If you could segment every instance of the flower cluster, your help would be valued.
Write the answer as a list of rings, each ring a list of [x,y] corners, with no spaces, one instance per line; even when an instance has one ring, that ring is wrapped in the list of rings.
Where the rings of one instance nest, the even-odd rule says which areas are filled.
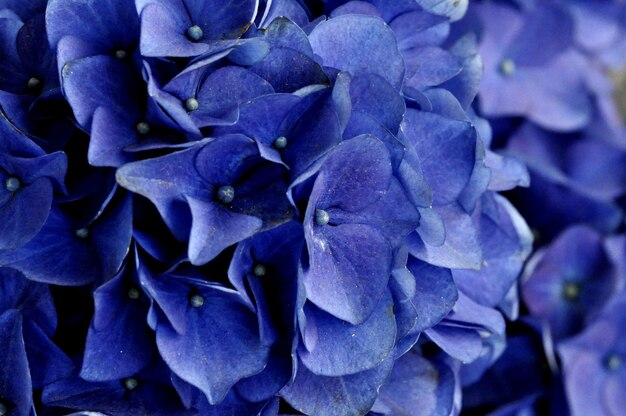
[[[143,0],[0,0],[0,134],[0,363],[0,415],[67,414],[73,411],[121,415],[344,415],[449,414],[459,412],[461,385],[477,380],[502,353],[505,343],[505,319],[518,315],[517,278],[530,251],[531,233],[513,206],[497,192],[528,185],[529,173],[517,159],[492,152],[490,126],[471,109],[483,71],[474,34],[458,23],[469,5],[463,1]]]
[[[467,388],[464,396],[468,407],[531,414],[615,415],[623,412],[626,387],[626,341],[624,315],[625,293],[624,197],[626,193],[626,128],[614,104],[613,88],[609,74],[626,63],[626,4],[618,1],[545,1],[486,2],[474,5],[470,10],[472,25],[481,36],[479,49],[485,63],[485,78],[480,90],[477,111],[493,123],[498,148],[525,161],[530,173],[532,186],[509,195],[529,223],[536,238],[536,250],[526,266],[521,285],[521,293],[527,312],[520,325],[510,332],[519,351],[508,350],[483,380]],[[526,368],[524,376],[506,389],[494,386],[498,378],[511,377]],[[490,388],[500,392],[499,397],[480,394]]]

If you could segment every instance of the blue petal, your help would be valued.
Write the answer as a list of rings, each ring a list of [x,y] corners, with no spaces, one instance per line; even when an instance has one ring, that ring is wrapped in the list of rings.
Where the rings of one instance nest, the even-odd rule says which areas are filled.
[[[376,368],[359,373],[340,377],[328,377],[315,375],[307,370],[303,365],[299,365],[297,374],[293,384],[284,388],[280,394],[287,402],[297,410],[309,415],[328,416],[361,415],[367,413],[375,402],[380,387],[387,378],[393,368],[393,359],[387,359]]]
[[[409,250],[412,255],[428,263],[442,267],[478,270],[482,263],[482,250],[479,242],[477,229],[471,217],[457,204],[452,204],[434,209],[444,222],[446,233],[446,238],[443,244],[436,246],[426,244],[415,234],[409,235]]]
[[[393,134],[397,134],[406,109],[406,105],[400,94],[381,76],[374,74],[355,75],[351,78],[349,86],[353,112],[361,112],[367,114],[376,120]],[[379,105],[384,102],[384,106]]]
[[[363,224],[341,224],[325,232],[319,232],[307,237],[307,243],[311,257],[310,268],[304,275],[304,284],[306,288],[307,298],[322,309],[339,318],[354,324],[364,322],[372,313],[384,293],[391,271],[392,252],[389,242],[374,229]]]
[[[396,337],[396,326],[394,317],[392,296],[387,292],[367,320],[358,325],[352,325],[330,315],[310,304],[305,305],[304,312],[306,317],[305,338],[310,340],[308,345],[301,343],[298,349],[298,355],[303,364],[314,374],[328,376],[343,376],[371,369],[378,366],[388,357],[394,346]]]
[[[184,74],[174,79],[164,87],[166,91],[178,97],[183,103],[188,99],[195,98],[198,103],[198,109],[188,113],[193,122],[199,127],[203,127],[218,123],[222,124],[227,122],[232,125],[238,118],[238,106],[256,97],[273,93],[273,89],[267,82],[250,71],[239,67],[227,66],[210,73],[204,68]]]
[[[16,309],[20,310],[23,316],[37,324],[39,328],[45,332],[48,337],[52,337],[55,333],[57,322],[57,318],[53,300],[47,285],[30,281],[19,271],[3,266],[0,270],[0,310]]]
[[[408,145],[414,148],[420,159],[422,170],[433,191],[433,199],[435,204],[446,204],[457,198],[466,185],[474,168],[476,148],[476,139],[475,132],[470,123],[447,119],[435,114],[408,110],[402,128],[408,140]]]
[[[112,193],[116,193],[121,196],[117,197],[105,207],[103,212],[90,227],[93,245],[99,255],[103,276],[107,279],[117,273],[121,266],[124,259],[129,251],[133,230],[133,198],[128,194],[123,191],[119,191],[116,186]]]
[[[389,187],[380,199],[364,209],[354,213],[347,213],[335,208],[326,210],[332,219],[332,224],[348,223],[368,225],[378,230],[392,245],[395,250],[403,244],[406,237],[418,227],[420,220],[420,216],[418,212],[415,208],[409,201],[402,187],[396,179],[393,177]]]
[[[15,249],[25,244],[37,234],[47,219],[51,208],[54,187],[64,190],[63,180],[67,166],[67,159],[64,153],[58,152],[33,158],[13,157],[14,151],[8,149],[7,153],[0,155],[0,179],[4,184],[9,177],[16,177],[20,182],[20,188],[10,193],[4,185],[0,191],[0,217],[2,221],[0,225],[0,250],[7,249]],[[11,141],[10,136],[15,135],[15,131],[9,131],[7,135],[2,138]],[[27,150],[26,145],[22,150]],[[29,140],[25,136],[24,140]]]
[[[371,136],[362,135],[351,140],[345,141],[338,145],[324,162],[314,186],[311,199],[316,208],[324,209],[335,208],[350,212],[358,212],[369,207],[384,195],[387,190],[392,179],[391,164],[387,150],[381,141]]]
[[[468,108],[472,103],[478,92],[481,79],[483,75],[483,63],[477,49],[476,40],[473,34],[468,34],[457,41],[449,50],[453,54],[459,58],[462,62],[463,68],[460,74],[442,84],[441,87],[451,92],[458,100],[463,108]]]
[[[464,363],[469,363],[479,358],[483,352],[483,335],[486,339],[491,333],[500,337],[504,337],[505,322],[501,314],[496,310],[479,305],[459,291],[459,297],[453,309],[447,317],[438,325],[427,330],[426,334],[443,350],[448,354]]]
[[[410,257],[407,266],[413,277],[416,283],[416,290],[412,302],[416,309],[418,318],[417,324],[414,331],[422,331],[433,326],[439,322],[451,311],[457,300],[458,296],[457,290],[450,270],[434,266]]]
[[[261,373],[242,380],[237,383],[234,388],[241,397],[249,402],[264,402],[275,396],[279,391],[290,379],[292,372],[292,358],[289,350],[279,349],[272,349],[266,366]]]
[[[268,356],[268,348],[261,345],[259,337],[257,320],[252,312],[246,307],[238,294],[211,286],[199,286],[194,289],[204,300],[204,304],[197,308],[190,306],[188,296],[177,299],[183,305],[187,305],[185,315],[185,334],[179,334],[168,323],[160,323],[157,327],[157,344],[160,352],[167,364],[179,377],[201,389],[206,395],[211,405],[222,401],[230,389],[238,380],[258,373],[265,367]]]
[[[162,1],[149,2],[143,1],[146,5],[139,8],[141,15],[141,26],[140,45],[141,55],[148,57],[190,57],[200,55],[209,51],[210,47],[204,42],[193,42],[186,37],[186,32],[193,24],[184,9],[183,2],[179,0],[170,5]]]
[[[397,357],[405,353],[412,347],[419,337],[419,332],[413,330],[417,323],[418,317],[416,308],[412,301],[412,297],[415,293],[415,279],[411,273],[405,268],[395,268],[392,273],[392,277],[389,282],[389,289],[393,296],[394,312],[397,329],[396,338],[396,343],[393,356]]]
[[[22,246],[32,239],[41,229],[49,215],[53,197],[53,191],[50,182],[47,178],[40,178],[21,188],[5,203],[0,208],[0,217],[2,222],[0,224],[0,250],[16,249]],[[4,175],[0,175],[0,179],[5,179]]]
[[[91,125],[91,134],[89,143],[88,156],[89,163],[93,166],[104,167],[117,167],[133,161],[137,158],[132,154],[123,150],[127,147],[138,144],[141,140],[134,126],[130,125],[129,121],[112,110],[103,106],[99,106],[94,110]]]
[[[87,284],[100,278],[101,271],[97,255],[90,245],[75,235],[75,230],[71,228],[68,219],[56,209],[53,209],[41,231],[26,245],[15,251],[0,251],[0,264],[9,266],[22,272],[29,279],[41,282],[60,285],[75,286]],[[60,257],[58,253],[65,253]]]
[[[194,412],[183,408],[175,391],[169,384],[169,380],[153,380],[154,374],[147,374],[147,379],[140,374],[135,377],[138,382],[137,388],[129,391],[125,388],[122,380],[107,382],[88,382],[76,376],[56,382],[46,386],[42,394],[42,402],[48,406],[75,409],[87,409],[101,412],[107,415],[143,415],[148,414],[156,416],[192,416]]]
[[[283,161],[290,167],[292,178],[295,178],[341,141],[341,126],[337,108],[332,96],[332,92],[325,89],[317,93],[313,93],[305,97],[300,104],[293,109],[283,121],[280,132],[292,145],[288,145],[281,153]]]
[[[469,4],[469,0],[417,0],[417,3],[425,10],[442,16],[449,17],[453,21],[461,19],[467,10]]]
[[[328,84],[329,82],[320,65],[311,58],[302,53],[292,49],[279,47],[271,49],[269,53],[264,59],[250,67],[250,70],[269,82],[277,92],[294,92],[306,86],[317,84]],[[289,72],[283,69],[289,67]]]
[[[527,166],[514,156],[502,155],[488,150],[486,154],[485,164],[491,172],[491,179],[489,183],[489,190],[496,191],[503,191],[510,190],[518,186],[527,187],[530,185],[530,177]]]
[[[475,331],[468,330],[464,328],[449,327],[440,325],[440,326],[426,330],[427,336],[440,348],[455,359],[459,360],[464,364],[470,363],[479,358],[482,351],[482,340],[480,334]]]
[[[80,377],[90,381],[101,381],[116,380],[132,376],[144,368],[153,357],[155,351],[154,344],[154,337],[146,322],[147,307],[140,298],[130,298],[129,291],[133,289],[141,296],[141,291],[133,283],[127,275],[131,266],[128,266],[114,278],[98,288],[94,294],[95,311],[93,320],[88,331]]]
[[[17,35],[23,26],[22,22],[16,19],[2,18],[0,21],[0,40],[3,46],[0,56],[1,60],[0,67],[0,90],[15,94],[21,94],[27,91],[27,87],[28,77],[19,56],[17,52],[16,41]]]
[[[350,72],[354,75],[361,73],[371,73],[379,75],[386,79],[394,88],[399,89],[404,77],[404,62],[397,48],[396,40],[393,33],[383,20],[375,17],[360,15],[346,15],[334,18],[322,23],[315,28],[309,36],[314,52],[322,58],[323,65]]]
[[[116,171],[117,182],[126,189],[144,196],[154,203],[167,225],[177,238],[184,239],[188,236],[188,224],[185,228],[188,219],[183,216],[181,210],[182,194],[203,186],[193,166],[196,155],[201,147],[196,146],[158,158],[127,164]],[[160,172],[163,166],[167,167],[166,172]],[[184,184],[182,187],[174,184]]]
[[[460,73],[463,69],[460,60],[451,53],[443,49],[436,47],[423,47],[411,53],[409,59],[406,60],[407,72],[406,87],[413,88],[419,90],[429,87],[438,85],[449,80]]]
[[[46,27],[50,44],[54,48],[63,37],[69,35],[75,37],[95,46],[100,54],[107,54],[113,52],[114,48],[120,49],[131,49],[136,45],[139,33],[139,21],[133,2],[121,2],[113,0],[105,0],[95,3],[83,0],[51,0],[48,4],[46,10]],[[60,62],[61,67],[66,62]]]
[[[375,16],[380,17],[380,13],[375,5],[368,3],[364,1],[348,1],[347,3],[343,4],[338,7],[334,8],[330,14],[332,18],[343,15],[352,14],[359,14],[364,15]]]
[[[203,264],[214,258],[225,248],[255,234],[263,225],[262,220],[256,217],[232,212],[215,204],[210,204],[192,197],[187,197],[186,200],[189,205],[193,219],[189,243],[189,256],[192,264]]]
[[[403,13],[394,18],[389,24],[397,38],[399,50],[403,53],[406,59],[417,48],[428,46],[439,46],[445,41],[449,33],[449,24],[447,19],[421,10],[417,10],[409,12]]]
[[[71,359],[56,345],[52,341],[44,331],[36,324],[29,320],[23,321],[23,332],[26,345],[26,351],[32,380],[33,388],[38,389],[63,378],[70,376],[74,366]]]
[[[273,93],[274,91],[268,82],[256,76],[251,72],[243,68],[229,66],[217,70],[208,76],[200,86],[196,96],[199,104],[198,111],[192,112],[191,117],[200,128],[206,125],[202,123],[203,117],[219,118],[244,102],[259,96]]]
[[[406,415],[417,416],[450,415],[453,409],[456,382],[453,370],[441,361],[430,361],[414,352],[409,352],[396,361],[388,381],[382,386],[378,397],[371,411],[385,415]]]
[[[509,203],[498,195],[493,203],[496,205],[494,213],[489,213],[486,209],[478,221],[480,243],[483,249],[484,263],[479,271],[469,270],[454,270],[455,280],[460,289],[485,306],[495,307],[502,301],[519,276],[525,260],[531,249],[531,240],[530,231],[519,215]]]
[[[268,160],[278,163],[282,163],[280,152],[273,147],[274,141],[280,136],[282,123],[286,118],[288,114],[302,99],[292,94],[282,94],[278,93],[259,97],[243,104],[240,108],[238,121],[235,126],[217,127],[214,130],[215,137],[230,133],[240,133],[252,138],[257,142],[261,156]]]
[[[286,17],[300,27],[305,27],[309,22],[307,11],[305,7],[302,6],[298,0],[284,0],[280,1],[269,1],[266,9],[259,25],[260,28],[265,28],[269,25]]]
[[[34,414],[32,399],[32,387],[24,341],[22,334],[22,318],[19,311],[12,309],[0,314],[0,359],[3,363],[3,371],[0,372],[0,395],[3,399],[3,402],[9,411],[22,415],[30,415]]]
[[[190,414],[199,414],[208,416],[237,415],[257,415],[265,403],[262,401],[256,403],[250,402],[243,398],[233,390],[230,390],[222,402],[215,405],[211,405],[202,391],[185,382],[174,374],[172,374],[172,382],[178,393],[184,403],[186,408],[190,409]]]
[[[256,16],[258,1],[252,0],[205,1],[189,0],[140,0],[137,7],[141,14],[141,51],[144,56],[163,57],[192,57],[210,51],[211,47],[223,40],[239,38],[248,28]],[[187,30],[194,25],[199,26],[202,31],[202,38],[197,42],[188,39],[186,35]]]
[[[90,128],[93,115],[96,109],[101,106],[107,108],[128,124],[133,126],[140,121],[140,117],[144,110],[141,105],[141,98],[147,95],[139,88],[144,83],[131,69],[126,63],[116,58],[107,56],[95,56],[70,62],[64,66],[62,71],[63,89],[66,97],[71,106],[78,123],[87,130]]]
[[[524,16],[525,22],[507,48],[503,53],[503,56],[514,61],[518,66],[542,66],[551,61],[556,56],[572,45],[573,41],[574,22],[571,15],[562,8],[551,5],[547,5],[542,7],[538,7]],[[560,30],[556,33],[549,28],[558,26]]]

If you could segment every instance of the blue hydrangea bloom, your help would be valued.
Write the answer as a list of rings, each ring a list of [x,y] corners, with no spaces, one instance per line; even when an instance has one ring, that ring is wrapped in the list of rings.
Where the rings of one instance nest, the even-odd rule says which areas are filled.
[[[470,408],[495,414],[588,414],[609,415],[615,413],[617,383],[605,389],[604,380],[611,373],[600,358],[614,347],[606,317],[615,312],[623,289],[624,252],[623,247],[624,189],[623,165],[625,128],[613,101],[614,87],[606,73],[623,65],[626,56],[623,52],[625,4],[617,1],[590,2],[585,0],[551,1],[519,0],[477,3],[471,6],[466,25],[477,31],[486,67],[484,88],[479,93],[477,112],[492,122],[495,146],[499,147],[510,166],[512,155],[528,164],[531,182],[529,188],[514,190],[511,199],[528,221],[536,238],[536,251],[527,264],[521,287],[523,320],[532,330],[508,329],[511,335],[518,336],[521,343],[542,341],[545,358],[533,363],[536,369],[543,367],[550,370],[533,376],[540,387],[532,392],[525,386],[508,383],[501,399],[489,396],[492,373],[519,360],[512,349],[505,350],[501,359],[475,383],[464,388]],[[501,306],[511,312],[516,312],[515,300],[508,293]],[[470,369],[481,361],[477,360],[464,369]],[[579,345],[584,345],[585,354],[580,353]],[[551,30],[557,23],[561,30]]]
[[[478,115],[472,107],[483,71],[477,38],[461,20],[468,9],[468,1],[446,1],[180,0],[52,0],[27,6],[12,0],[0,0],[0,40],[2,44],[0,176],[0,269],[6,306],[0,309],[0,354],[16,376],[0,384],[0,413],[17,409],[19,414],[195,415],[332,415],[458,414],[463,387],[476,382],[504,354],[507,321],[518,315],[517,281],[533,240],[519,212],[498,192],[529,185],[529,173],[517,157],[493,152],[486,88]],[[566,20],[557,9],[522,16],[532,27]],[[560,120],[566,127],[592,115],[586,101]],[[555,48],[570,47],[573,30],[567,30],[543,56],[529,57],[543,64]],[[557,112],[573,103],[559,96],[547,106]],[[494,52],[484,50],[488,70]],[[20,304],[22,294],[40,297]],[[576,178],[593,181],[582,171]],[[606,191],[616,197],[617,184]]]
[[[622,293],[608,304],[602,313],[595,322],[579,335],[561,344],[559,348],[559,353],[563,361],[566,391],[571,408],[573,414],[617,414],[625,403],[623,393],[626,381],[626,373],[624,367],[625,342],[623,333],[625,299]]]

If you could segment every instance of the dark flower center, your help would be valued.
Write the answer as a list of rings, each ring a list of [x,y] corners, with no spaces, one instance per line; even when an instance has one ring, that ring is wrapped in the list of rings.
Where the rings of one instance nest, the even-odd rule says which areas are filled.
[[[607,369],[611,371],[614,371],[618,369],[622,366],[623,362],[622,357],[621,357],[617,354],[614,353],[607,356],[604,361],[604,364]]]
[[[124,386],[127,390],[131,390],[135,389],[138,385],[138,381],[134,378],[126,378],[123,382]]]
[[[275,148],[280,150],[285,148],[287,146],[288,142],[287,138],[283,136],[280,136],[274,141],[273,145]]]
[[[146,122],[139,122],[136,126],[136,131],[141,135],[145,135],[149,134],[150,130],[150,124]]]
[[[507,76],[512,75],[516,70],[516,65],[514,61],[510,59],[506,59],[502,61],[500,65],[500,69],[501,73]]]
[[[82,239],[86,239],[89,235],[89,231],[88,228],[80,228],[75,231],[75,235],[80,238]]]
[[[201,28],[197,25],[190,26],[187,30],[186,34],[189,39],[195,42],[199,41],[201,40],[203,36],[203,32]]]
[[[120,50],[116,50],[114,53],[114,56],[119,59],[125,59],[127,55],[127,53],[125,50],[121,49]]]
[[[19,179],[15,177],[9,177],[6,181],[6,183],[5,183],[7,191],[11,192],[11,193],[15,192],[20,189],[21,185],[21,183]]]
[[[320,209],[316,209],[315,214],[315,223],[318,225],[322,226],[328,224],[330,219],[329,214],[324,210]]]
[[[138,299],[140,295],[139,291],[135,288],[134,287],[129,289],[127,294],[130,299]]]
[[[194,98],[188,98],[185,102],[185,108],[186,108],[188,112],[192,112],[198,110],[199,106],[199,102]]]
[[[204,302],[204,298],[200,295],[196,294],[197,295],[193,295],[190,299],[190,305],[195,308],[199,308],[203,306]]]
[[[562,295],[566,300],[570,301],[574,301],[578,299],[580,295],[580,289],[581,289],[579,284],[575,282],[566,282],[563,286],[562,291]]]
[[[30,90],[34,90],[38,88],[41,84],[41,82],[39,79],[35,77],[31,77],[27,82],[27,88]]]
[[[266,267],[261,264],[256,264],[253,270],[254,275],[261,277],[265,275],[266,273]]]
[[[225,204],[231,203],[234,199],[235,195],[235,191],[233,187],[231,186],[226,185],[220,187],[217,192],[217,199],[221,202]]]

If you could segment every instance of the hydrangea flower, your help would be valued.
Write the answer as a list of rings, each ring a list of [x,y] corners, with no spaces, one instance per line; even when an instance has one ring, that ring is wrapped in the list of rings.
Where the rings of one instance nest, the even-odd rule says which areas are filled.
[[[537,253],[529,262],[522,288],[523,297],[533,315],[548,322],[552,338],[557,341],[575,334],[588,323],[592,321],[600,310],[621,286],[620,278],[610,260],[600,236],[592,229],[582,226],[575,226],[567,229],[553,241],[549,247]]]
[[[579,335],[561,344],[559,348],[559,353],[563,361],[566,391],[571,408],[572,414],[618,414],[623,405],[623,393],[626,381],[626,376],[623,359],[625,346],[622,327],[624,315],[623,311],[625,300],[623,294],[609,303],[595,322]]]
[[[622,66],[626,57],[623,52],[624,29],[622,16],[626,8],[618,1],[589,2],[581,0],[539,2],[525,1],[480,3],[470,8],[468,24],[478,30],[487,71],[485,89],[479,92],[478,113],[493,122],[495,142],[504,154],[522,159],[529,167],[531,187],[512,192],[512,200],[533,228],[538,248],[527,264],[521,287],[523,303],[527,310],[522,320],[527,323],[525,330],[509,326],[509,333],[524,342],[540,339],[543,345],[542,358],[532,365],[550,370],[534,378],[540,388],[531,391],[525,386],[509,384],[500,399],[483,394],[492,387],[491,375],[520,360],[511,349],[506,349],[501,358],[479,381],[464,388],[469,407],[494,414],[614,414],[615,397],[603,385],[608,369],[597,364],[604,353],[612,348],[613,340],[600,334],[596,326],[603,326],[621,297],[624,282],[623,217],[623,165],[625,130],[613,100],[614,89],[607,75],[609,69]],[[578,367],[584,356],[578,349],[584,344],[587,362]],[[557,21],[564,30],[554,31],[551,24]]]
[[[23,285],[6,293],[50,291],[60,316],[59,327],[32,329],[26,309],[9,305],[0,315],[1,353],[19,376],[2,384],[3,406],[20,414],[90,412],[114,415],[275,415],[294,412],[318,416],[411,413],[419,401],[421,414],[458,414],[462,387],[479,379],[504,351],[506,318],[515,319],[518,307],[516,281],[531,247],[530,231],[516,209],[498,192],[528,185],[528,171],[517,159],[490,151],[492,138],[488,123],[470,108],[478,89],[482,65],[474,35],[458,24],[469,4],[462,1],[252,1],[202,2],[195,0],[52,0],[33,9],[0,0],[11,86],[23,84],[25,73],[20,64],[42,64],[53,96],[71,109],[70,123],[41,138],[19,106],[4,111],[1,165],[4,183],[0,219],[9,227],[0,239],[0,270]],[[45,313],[55,312],[46,294]],[[24,44],[21,31],[35,32]],[[25,213],[28,221],[10,221]]]

